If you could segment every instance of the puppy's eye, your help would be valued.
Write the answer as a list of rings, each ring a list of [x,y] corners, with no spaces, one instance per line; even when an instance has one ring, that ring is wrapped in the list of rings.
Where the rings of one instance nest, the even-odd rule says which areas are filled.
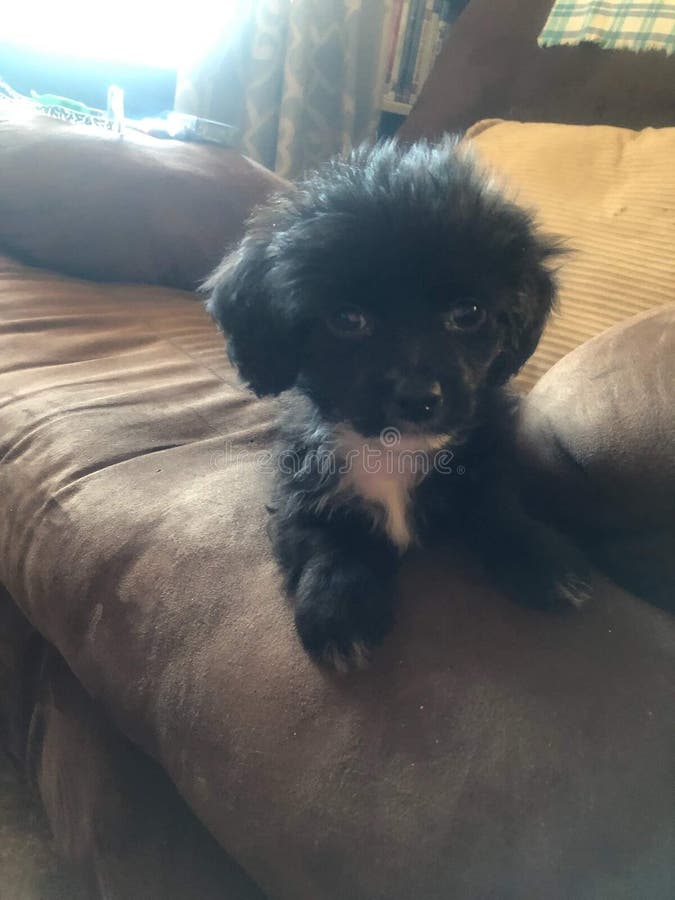
[[[455,330],[469,332],[477,331],[483,324],[486,318],[486,312],[484,308],[469,300],[457,304],[448,314],[445,319],[445,323],[447,330]]]
[[[364,337],[372,333],[373,327],[373,322],[368,316],[356,307],[344,307],[331,314],[327,319],[327,323],[332,331],[337,335],[341,337]]]

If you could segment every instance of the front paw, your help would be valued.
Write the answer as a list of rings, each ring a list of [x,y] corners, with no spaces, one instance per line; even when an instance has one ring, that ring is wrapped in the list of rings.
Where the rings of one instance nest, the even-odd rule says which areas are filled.
[[[382,585],[366,566],[342,559],[329,561],[313,561],[306,567],[297,586],[295,618],[296,629],[306,651],[318,662],[341,672],[363,668],[368,664],[371,648],[381,642],[393,624],[393,614],[390,584]]]
[[[552,588],[552,600],[555,605],[567,604],[580,609],[590,599],[592,591],[590,571],[578,571],[565,573],[556,580]]]
[[[555,611],[563,611],[571,607],[580,608],[590,599],[592,591],[592,577],[590,568],[582,556],[575,554],[563,562],[559,560],[554,561],[546,557],[525,556],[513,564],[502,569],[502,585],[516,602],[529,608]]]
[[[527,518],[517,513],[496,522],[487,515],[478,520],[481,526],[473,535],[480,555],[496,586],[506,593],[518,604],[537,609],[562,611],[580,607],[591,597],[593,580],[592,570],[584,554],[567,536],[544,523]]]

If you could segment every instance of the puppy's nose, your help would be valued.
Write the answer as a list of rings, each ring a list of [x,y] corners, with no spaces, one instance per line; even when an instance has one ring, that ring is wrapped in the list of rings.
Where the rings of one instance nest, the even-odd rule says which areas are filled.
[[[394,400],[397,414],[404,420],[418,424],[431,420],[435,415],[442,403],[442,393],[438,382],[430,385],[422,385],[402,384],[395,392]]]

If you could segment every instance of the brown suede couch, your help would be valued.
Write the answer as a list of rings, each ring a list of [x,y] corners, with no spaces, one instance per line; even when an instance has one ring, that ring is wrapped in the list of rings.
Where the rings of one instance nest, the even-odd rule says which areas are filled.
[[[548,226],[581,206],[579,191],[589,193],[589,219],[575,211],[566,228],[577,251],[563,288],[561,314],[521,383],[538,380],[525,405],[520,442],[532,465],[531,495],[544,515],[576,534],[599,567],[592,598],[585,610],[558,617],[522,610],[494,591],[460,545],[409,554],[399,578],[399,624],[366,672],[342,678],[316,668],[299,649],[265,537],[266,478],[259,460],[274,434],[274,403],[256,401],[240,388],[217,333],[191,289],[241,230],[244,212],[280,182],[230,151],[82,136],[61,128],[0,126],[0,384],[0,568],[3,660],[15,679],[2,698],[2,724],[10,749],[33,774],[61,849],[86,872],[88,896],[125,898],[268,898],[272,900],[471,900],[672,898],[674,889],[675,629],[672,608],[675,562],[675,321],[674,291],[675,182],[668,174],[673,133],[519,130],[513,123],[485,123],[474,131],[476,147],[513,189],[527,193]],[[589,161],[575,199],[572,169],[561,179],[560,141]],[[578,338],[614,326],[571,352],[538,378]],[[640,184],[644,152],[659,176]],[[574,306],[579,282],[584,283],[586,312]],[[544,190],[545,163],[555,175]]]

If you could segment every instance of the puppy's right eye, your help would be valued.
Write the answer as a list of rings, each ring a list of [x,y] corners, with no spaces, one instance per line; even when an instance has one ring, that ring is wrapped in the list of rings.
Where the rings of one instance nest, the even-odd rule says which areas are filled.
[[[337,335],[341,337],[353,337],[357,338],[367,336],[371,334],[373,330],[373,322],[364,312],[355,307],[344,307],[332,313],[327,319],[327,323],[330,329]]]
[[[486,312],[484,308],[470,300],[456,304],[445,319],[445,325],[448,330],[456,331],[473,332],[478,330],[486,320]]]

